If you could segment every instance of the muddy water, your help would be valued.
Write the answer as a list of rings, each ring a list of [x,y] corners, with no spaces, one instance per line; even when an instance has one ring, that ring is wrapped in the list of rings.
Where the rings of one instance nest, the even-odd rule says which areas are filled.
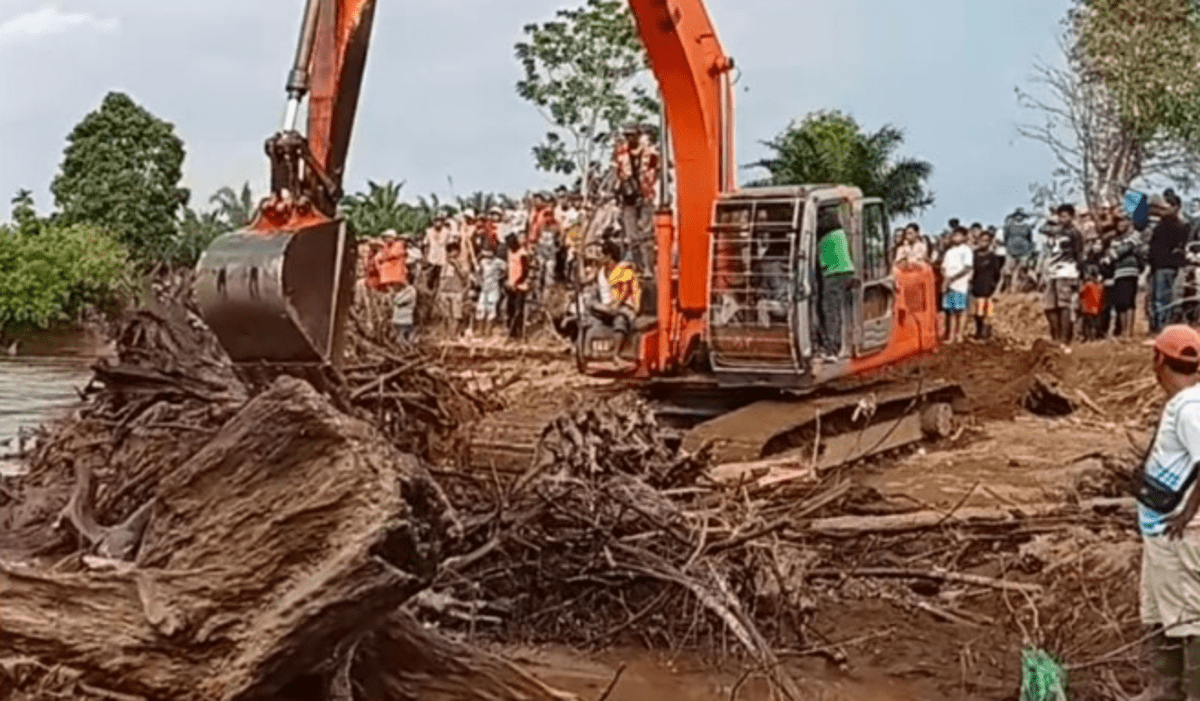
[[[10,339],[0,350],[0,456],[17,450],[21,431],[33,428],[58,414],[68,411],[79,402],[78,390],[83,388],[91,377],[90,365],[98,357],[108,353],[108,349],[93,337],[82,333],[65,333],[59,332],[25,336],[14,348]],[[0,460],[0,473],[10,473],[19,469],[12,461]]]
[[[552,687],[575,694],[584,699],[598,698],[616,678],[607,701],[643,701],[647,700],[696,701],[768,701],[774,697],[763,680],[747,678],[737,666],[719,665],[691,656],[633,650],[615,650],[597,655],[590,655],[564,648],[513,649],[503,650],[504,656],[515,662]],[[936,701],[945,697],[928,685],[901,682],[876,673],[843,673],[827,669],[796,667],[790,672],[813,701]]]

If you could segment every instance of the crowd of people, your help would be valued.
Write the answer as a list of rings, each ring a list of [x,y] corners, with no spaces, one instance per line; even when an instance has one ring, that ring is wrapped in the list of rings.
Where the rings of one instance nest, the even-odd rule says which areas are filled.
[[[1002,230],[976,222],[966,227],[953,218],[944,234],[933,238],[923,235],[916,222],[896,231],[895,265],[902,266],[922,262],[931,264],[939,285],[944,340],[953,343],[963,340],[965,316],[969,313],[974,319],[974,339],[990,339],[995,296],[1001,291],[1038,288],[1051,339],[1067,347],[1077,339],[1087,341],[1133,336],[1139,288],[1147,290],[1145,312],[1151,334],[1176,321],[1200,322],[1200,304],[1195,269],[1200,257],[1188,248],[1197,238],[1197,228],[1183,214],[1181,199],[1172,189],[1149,197],[1144,217],[1121,204],[1080,212],[1071,204],[1058,205],[1039,227],[1034,216],[1019,208],[1007,218]],[[1041,246],[1035,245],[1035,232],[1041,236]]]
[[[642,304],[641,281],[652,265],[652,213],[658,190],[658,153],[653,130],[637,124],[626,129],[612,156],[613,185],[607,194],[585,199],[581,193],[562,189],[531,194],[515,205],[493,207],[483,212],[466,210],[437,217],[425,232],[398,232],[392,229],[363,242],[360,249],[362,287],[390,293],[393,306],[392,320],[401,341],[411,341],[419,328],[438,326],[448,335],[493,336],[501,328],[513,341],[525,338],[528,319],[538,317],[552,323],[564,305],[556,302],[581,279],[599,295],[589,307],[593,320],[607,324],[626,337]]]

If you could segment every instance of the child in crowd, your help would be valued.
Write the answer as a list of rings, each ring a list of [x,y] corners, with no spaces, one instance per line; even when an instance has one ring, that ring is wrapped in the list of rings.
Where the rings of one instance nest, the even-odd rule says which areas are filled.
[[[404,344],[410,343],[413,338],[417,301],[417,290],[410,280],[403,280],[395,285],[392,303],[393,310],[392,321],[399,339]]]
[[[486,248],[481,251],[479,278],[480,291],[476,309],[475,320],[482,323],[482,333],[486,336],[490,336],[498,314],[504,280],[508,272],[508,267],[505,261],[495,255],[494,249]]]
[[[1085,282],[1080,289],[1079,308],[1081,316],[1083,337],[1085,341],[1102,340],[1105,332],[1101,329],[1100,320],[1104,305],[1104,287],[1099,274],[1099,270],[1091,267],[1087,272]]]

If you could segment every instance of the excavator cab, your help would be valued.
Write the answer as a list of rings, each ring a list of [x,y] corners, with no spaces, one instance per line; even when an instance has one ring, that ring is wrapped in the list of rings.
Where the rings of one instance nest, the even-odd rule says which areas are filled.
[[[826,185],[747,188],[722,195],[716,203],[711,236],[712,252],[708,344],[713,371],[719,376],[798,388],[865,371],[937,349],[937,324],[932,275],[930,270],[894,271],[890,259],[890,228],[880,199],[863,197],[858,188]],[[852,270],[825,278],[819,265],[821,237],[839,228],[846,234]],[[841,294],[824,289],[836,284]],[[899,299],[900,289],[908,291],[906,299]]]

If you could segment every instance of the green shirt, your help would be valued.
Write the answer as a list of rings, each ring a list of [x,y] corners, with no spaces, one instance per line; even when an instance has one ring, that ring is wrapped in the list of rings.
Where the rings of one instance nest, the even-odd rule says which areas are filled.
[[[819,240],[819,262],[822,274],[826,277],[836,275],[853,273],[855,269],[851,257],[848,238],[843,229],[839,228],[828,233]]]

